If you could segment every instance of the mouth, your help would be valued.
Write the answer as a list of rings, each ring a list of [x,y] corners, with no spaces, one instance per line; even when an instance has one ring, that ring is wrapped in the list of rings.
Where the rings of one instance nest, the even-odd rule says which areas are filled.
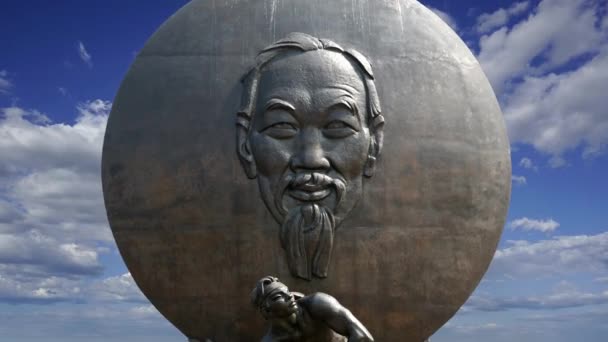
[[[331,194],[331,188],[327,186],[320,186],[312,184],[306,183],[293,188],[288,190],[288,194],[294,199],[306,202],[310,202],[322,200]]]

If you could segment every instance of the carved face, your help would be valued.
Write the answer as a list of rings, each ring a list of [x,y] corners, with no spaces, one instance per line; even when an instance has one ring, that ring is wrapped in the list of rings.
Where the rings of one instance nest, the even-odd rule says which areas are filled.
[[[293,295],[289,291],[287,287],[283,286],[272,293],[266,298],[264,306],[266,312],[268,316],[277,317],[284,317],[289,316],[297,312],[297,303]]]
[[[334,212],[337,225],[355,205],[362,193],[362,179],[370,148],[370,132],[367,122],[367,98],[365,86],[359,71],[350,60],[339,53],[326,50],[317,50],[304,53],[294,52],[278,57],[263,68],[260,78],[255,112],[249,137],[250,148],[255,162],[262,198],[277,221],[282,222],[287,211],[294,207],[313,203],[327,208]]]

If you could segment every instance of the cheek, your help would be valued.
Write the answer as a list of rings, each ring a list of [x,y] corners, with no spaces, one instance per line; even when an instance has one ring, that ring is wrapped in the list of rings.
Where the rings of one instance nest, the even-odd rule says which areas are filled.
[[[279,140],[271,138],[257,132],[252,132],[250,139],[251,146],[258,173],[265,176],[269,177],[282,175],[284,171],[287,167],[293,151],[293,139]]]
[[[358,133],[343,139],[327,140],[327,155],[334,167],[344,176],[348,178],[359,176],[362,172],[368,156],[370,142],[370,138],[368,130],[362,130]]]

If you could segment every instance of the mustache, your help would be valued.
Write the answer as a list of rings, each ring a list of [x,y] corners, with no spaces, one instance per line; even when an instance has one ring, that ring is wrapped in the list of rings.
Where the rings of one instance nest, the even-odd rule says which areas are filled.
[[[279,210],[283,216],[287,215],[288,211],[283,202],[283,198],[286,192],[290,189],[297,189],[306,186],[317,188],[324,188],[331,187],[335,189],[336,195],[336,203],[339,203],[346,188],[345,182],[339,178],[335,178],[323,173],[317,172],[300,172],[298,173],[288,173],[282,178],[278,184],[274,195],[275,201],[275,205]]]

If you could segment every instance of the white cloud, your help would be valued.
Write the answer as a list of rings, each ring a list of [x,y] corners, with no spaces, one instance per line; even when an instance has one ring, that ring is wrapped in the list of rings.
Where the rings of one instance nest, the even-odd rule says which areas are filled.
[[[147,302],[147,299],[143,295],[135,283],[130,273],[126,273],[122,275],[110,277],[93,284],[89,289],[91,296],[98,300],[102,300],[114,302],[117,301],[140,302]]]
[[[0,109],[0,156],[0,273],[3,277],[3,289],[0,294],[6,300],[61,300],[74,294],[57,280],[55,288],[43,282],[57,276],[69,283],[75,279],[100,274],[103,268],[99,259],[99,253],[114,243],[107,223],[102,194],[99,164],[104,131],[111,104],[106,101],[96,100],[81,104],[77,108],[79,114],[74,124],[52,124],[47,116],[39,112],[15,107]]]
[[[604,89],[608,88],[608,48],[604,47],[608,39],[608,28],[600,26],[600,20],[606,20],[606,16],[598,3],[590,0],[543,0],[528,18],[510,28],[503,26],[491,34],[481,36],[479,59],[502,103],[510,139],[514,143],[525,143],[550,156],[549,165],[554,168],[568,164],[562,155],[566,152],[582,146],[583,156],[590,157],[601,154],[608,140],[608,116],[606,112]],[[580,59],[575,68],[566,68],[567,64],[576,58]]]
[[[6,276],[4,267],[0,266],[0,296],[0,302],[6,302],[15,304],[20,303],[44,303],[62,301],[73,301],[81,297],[80,283],[75,280],[67,278],[51,276],[43,278],[27,278],[22,275],[19,277]]]
[[[538,150],[552,155],[551,166],[556,167],[566,164],[561,154],[578,146],[584,146],[583,155],[588,157],[601,153],[608,140],[608,110],[605,104],[605,90],[608,86],[608,48],[590,61],[576,70],[567,73],[555,74],[539,77],[526,77],[522,83],[507,100],[504,112],[511,140],[531,144]]]
[[[492,13],[484,13],[480,15],[477,19],[476,29],[478,33],[485,33],[491,31],[491,30],[504,25],[508,22],[509,18],[520,14],[527,10],[530,2],[526,1],[514,3],[510,8],[506,9],[501,8]]]
[[[13,87],[13,83],[8,79],[8,72],[5,70],[0,70],[0,94],[8,94],[12,87]]]
[[[81,59],[87,66],[92,67],[93,65],[92,61],[92,57],[86,49],[84,45],[81,41],[78,41],[78,52]]]
[[[67,277],[59,272],[51,276],[46,272],[36,273],[30,268],[26,267],[18,269],[0,264],[0,302],[16,303],[40,303],[65,301],[90,303],[137,303],[141,305],[149,303],[135,283],[130,273],[95,280],[88,277],[77,277],[71,276]]]
[[[517,229],[521,229],[525,231],[530,231],[551,232],[555,231],[560,225],[560,224],[552,219],[544,220],[540,220],[530,219],[526,217],[522,217],[524,218],[517,219],[511,222],[509,225],[513,230]]]
[[[0,172],[12,171],[17,174],[33,170],[67,169],[90,172],[99,172],[99,163],[107,116],[112,104],[106,101],[97,100],[79,105],[78,110],[79,114],[74,125],[60,124],[48,124],[50,120],[43,114],[34,110],[29,111],[18,107],[13,107],[0,109],[0,113],[4,114],[4,119],[0,119],[0,153],[3,157],[0,161]]]
[[[427,7],[438,16],[455,31],[459,30],[458,29],[458,26],[454,18],[447,13],[438,9],[431,7]]]
[[[541,69],[545,70],[562,65],[574,58],[583,54],[597,52],[601,42],[605,37],[605,33],[597,28],[595,24],[597,19],[597,7],[589,7],[589,0],[543,0],[529,18],[518,23],[511,29],[504,26],[490,35],[481,36],[479,59],[495,90],[500,94],[506,83],[529,72],[532,61],[534,58],[545,60]]]
[[[45,235],[35,230],[24,233],[0,234],[0,265],[34,265],[50,274],[61,274],[65,275],[74,274],[95,274],[101,272],[101,265],[99,264],[97,252],[91,248],[73,242],[71,243],[61,241]]]
[[[52,342],[79,342],[83,341],[108,342],[138,341],[157,342],[178,341],[183,342],[186,338],[167,320],[151,306],[126,303],[115,304],[111,303],[98,303],[94,305],[53,305],[37,306],[24,310],[7,310],[1,316],[4,322],[11,322],[0,326],[0,335],[3,341],[37,341],[42,340]]]
[[[484,331],[494,331],[502,326],[496,323],[492,322],[491,323],[477,324],[446,324],[445,327],[456,331],[459,333],[467,334],[471,334],[478,333]]]
[[[520,166],[526,169],[529,169],[538,170],[538,168],[530,158],[525,157],[520,160],[519,165]]]
[[[481,296],[475,295],[469,298],[466,305],[469,310],[490,311],[501,311],[513,309],[542,310],[549,310],[570,308],[593,305],[599,305],[608,303],[608,291],[593,293],[581,292],[575,289],[566,289],[566,290],[543,296],[535,296],[495,297]]]
[[[512,182],[517,185],[523,185],[527,184],[527,180],[526,177],[522,176],[520,176],[513,174],[512,177]]]
[[[511,246],[496,251],[495,255],[487,275],[487,279],[501,279],[506,277],[511,279],[522,278],[539,278],[552,276],[569,275],[584,272],[601,275],[608,273],[608,232],[596,235],[558,236],[548,240],[543,240],[533,243],[526,241],[508,241]]]

